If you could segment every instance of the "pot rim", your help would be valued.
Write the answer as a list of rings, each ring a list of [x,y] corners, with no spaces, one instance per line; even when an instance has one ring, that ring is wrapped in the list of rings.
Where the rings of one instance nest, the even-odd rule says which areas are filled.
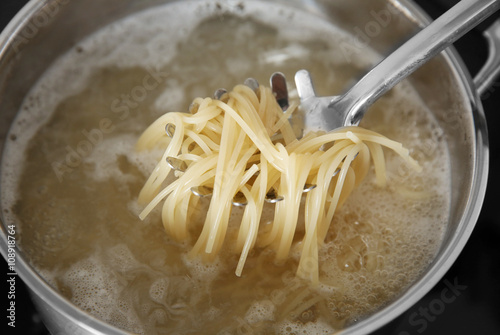
[[[446,246],[421,278],[415,282],[400,296],[383,309],[339,332],[343,334],[361,334],[373,331],[385,325],[396,318],[414,305],[432,289],[443,277],[458,257],[468,240],[479,216],[485,195],[488,176],[489,151],[486,121],[479,96],[474,87],[473,81],[458,52],[451,46],[442,53],[451,68],[459,80],[464,86],[465,93],[471,104],[471,109],[474,122],[474,135],[473,152],[474,167],[471,187],[471,195],[467,201],[464,212],[455,232]],[[91,332],[100,332],[106,334],[127,334],[127,332],[111,325],[83,311],[63,297],[42,278],[22,256],[22,251],[15,245],[16,261],[15,268],[18,275],[29,288],[31,294],[35,294],[68,319],[83,328]],[[15,37],[33,15],[41,10],[50,0],[44,1],[30,0],[15,16],[0,34],[0,60],[4,57],[5,52],[12,44]],[[432,19],[412,0],[387,0],[418,24],[428,24]],[[6,260],[8,248],[6,222],[2,222],[1,228],[0,251]],[[52,0],[61,2],[66,0]]]

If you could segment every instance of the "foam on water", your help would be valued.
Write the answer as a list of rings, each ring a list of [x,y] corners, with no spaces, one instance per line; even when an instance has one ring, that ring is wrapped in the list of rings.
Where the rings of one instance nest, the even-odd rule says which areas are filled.
[[[441,131],[410,85],[402,82],[388,99],[383,98],[378,105],[378,113],[368,114],[362,125],[401,141],[413,151],[426,173],[422,175],[411,173],[395,155],[387,155],[390,185],[385,189],[378,188],[371,182],[365,182],[357,189],[335,218],[332,229],[320,254],[322,282],[317,292],[324,295],[331,314],[352,321],[379,307],[384,299],[390,300],[427,266],[439,245],[447,219],[449,202],[449,159]],[[254,20],[238,25],[238,39],[230,43],[244,43],[257,39],[261,33],[254,22],[272,22],[277,32],[276,41],[293,41],[285,45],[267,49],[250,62],[234,57],[223,59],[225,74],[235,76],[252,70],[254,63],[278,66],[297,59],[308,60],[313,53],[301,43],[320,36],[329,37],[323,42],[331,47],[327,60],[334,64],[343,64],[346,58],[334,47],[337,39],[348,38],[336,28],[315,16],[286,7],[257,1],[241,4],[229,1],[200,2],[175,3],[145,11],[100,30],[54,63],[28,97],[11,130],[17,139],[8,143],[2,163],[2,208],[13,208],[21,196],[12,190],[18,190],[26,151],[31,139],[51,120],[52,114],[63,100],[78,94],[90,86],[98,69],[139,67],[151,74],[169,68],[172,72],[181,71],[176,63],[179,44],[196,32],[196,26],[214,15],[231,14],[240,18],[250,17]],[[212,322],[223,318],[231,309],[209,294],[212,288],[232,271],[226,260],[218,258],[213,264],[190,258],[152,227],[131,219],[115,230],[105,231],[103,238],[115,241],[109,246],[97,246],[92,253],[77,257],[74,262],[47,269],[40,267],[40,272],[53,286],[70,292],[67,296],[82,309],[118,327],[139,333],[162,332],[151,325],[165,325],[174,320],[181,326],[203,329],[202,321],[187,313],[187,306],[203,305],[205,309],[195,311]],[[118,132],[105,137],[82,161],[86,165],[84,187],[113,180],[116,193],[126,197],[125,206],[134,219],[141,209],[135,201],[135,195],[127,196],[131,185],[144,179],[153,168],[161,152],[137,153],[132,149],[143,126],[130,118],[130,132]],[[290,283],[278,278],[278,286],[264,297],[244,300],[248,306],[238,320],[252,329],[268,322],[275,333],[284,334],[329,334],[336,330],[323,316],[318,317],[315,310],[308,310],[313,321],[278,320],[282,305],[272,298],[277,294],[296,294],[285,290]],[[168,78],[164,84],[164,92],[158,95],[151,104],[151,109],[161,112],[170,111],[206,89],[195,84],[186,98],[186,87],[197,79],[181,76]],[[372,63],[375,53],[366,52],[359,56],[359,66]],[[136,175],[121,167],[119,157],[126,157],[126,162],[137,169]],[[272,218],[272,207],[266,207],[263,222]],[[5,214],[9,222],[17,222],[12,210]],[[102,205],[97,209],[105,217],[113,219]],[[206,68],[200,64],[195,70],[202,76]],[[266,271],[273,272],[276,266],[267,263]],[[132,247],[134,237],[138,240],[136,251]],[[236,219],[242,214],[235,210],[232,214]],[[147,229],[153,230],[147,235],[140,235]],[[213,299],[218,305],[203,302]],[[403,255],[392,250],[405,251]]]
[[[330,43],[335,44],[335,37],[341,33],[335,27],[308,14],[275,4],[256,2],[237,3],[230,1],[200,1],[188,3],[173,3],[157,8],[153,8],[116,22],[98,31],[56,61],[57,66],[48,69],[39,83],[26,98],[20,113],[12,126],[10,133],[16,135],[16,146],[6,146],[6,156],[9,160],[4,160],[2,169],[4,189],[13,190],[17,184],[17,167],[22,166],[24,151],[18,149],[24,147],[38,130],[50,118],[51,113],[62,100],[79,92],[89,85],[95,69],[110,67],[127,68],[138,66],[145,68],[154,73],[165,67],[176,54],[178,43],[184,40],[200,22],[215,15],[230,14],[242,17],[251,17],[259,21],[273,24],[278,30],[279,38],[306,41],[317,36],[326,35],[332,36]],[[272,50],[267,54],[259,55],[264,63],[274,63],[287,55],[307,58],[307,50],[293,44],[284,50]],[[184,99],[184,92],[173,81],[170,90],[166,90],[164,95],[157,100],[157,107],[165,112]],[[241,27],[238,36],[242,43],[255,37],[257,33],[249,23]],[[227,70],[239,74],[243,67],[248,68],[248,62],[242,62],[238,59],[228,59]],[[11,192],[4,192],[2,198],[10,203],[15,201]],[[343,58],[339,52],[334,52],[329,56],[331,61]],[[295,21],[293,25],[289,24],[292,17]]]

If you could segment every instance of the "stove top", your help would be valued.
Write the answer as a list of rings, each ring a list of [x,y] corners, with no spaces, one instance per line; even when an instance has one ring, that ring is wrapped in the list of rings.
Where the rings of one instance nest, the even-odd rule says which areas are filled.
[[[482,101],[487,117],[490,138],[490,170],[487,193],[480,217],[468,242],[458,259],[444,277],[427,295],[401,316],[373,334],[380,335],[392,334],[397,335],[424,334],[428,335],[455,334],[500,334],[500,242],[500,217],[497,200],[500,196],[500,177],[495,172],[500,170],[500,137],[495,126],[500,124],[500,78]],[[16,309],[23,312],[16,315],[16,326],[14,334],[49,335],[29,298],[25,287],[18,281],[16,285]],[[488,26],[486,22],[459,40],[455,45],[472,75],[476,74],[484,63],[487,56],[486,44],[481,30]],[[27,1],[23,0],[3,0],[0,4],[0,29],[3,29],[8,22]],[[458,1],[454,0],[417,0],[416,2],[433,17],[438,16]],[[4,269],[8,269],[3,260]]]

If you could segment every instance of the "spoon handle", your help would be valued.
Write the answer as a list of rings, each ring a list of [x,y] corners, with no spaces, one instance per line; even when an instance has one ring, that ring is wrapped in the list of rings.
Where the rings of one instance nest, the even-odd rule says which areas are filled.
[[[346,114],[345,125],[357,125],[362,118],[368,106],[375,102],[378,98],[430,59],[446,48],[497,10],[500,6],[500,0],[462,0],[425,28],[419,32],[377,65],[360,80],[345,94],[331,102],[330,106],[335,105],[336,110],[350,111]]]

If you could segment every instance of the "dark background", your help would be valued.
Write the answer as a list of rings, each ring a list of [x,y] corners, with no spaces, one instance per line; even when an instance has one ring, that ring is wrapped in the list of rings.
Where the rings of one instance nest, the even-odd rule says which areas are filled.
[[[408,311],[385,327],[376,332],[377,335],[388,334],[400,335],[417,334],[452,334],[456,335],[469,334],[500,334],[500,206],[498,205],[500,180],[496,173],[500,168],[500,134],[495,133],[500,125],[500,79],[497,80],[483,100],[488,123],[490,143],[490,170],[487,194],[481,214],[469,241],[456,262],[441,281],[420,301]],[[35,310],[21,281],[16,281],[16,326],[15,331],[9,327],[9,334],[23,334],[44,335],[49,334]],[[487,56],[487,50],[482,31],[493,20],[488,20],[458,41],[455,45],[472,75],[476,74],[484,63]],[[0,0],[0,29],[3,29],[8,22],[27,1],[23,0]],[[433,18],[438,16],[458,1],[454,0],[419,0],[417,1]],[[442,293],[446,292],[451,296],[447,290],[447,284],[459,285],[458,293],[452,302],[443,304]],[[2,318],[0,329],[6,329],[6,320]],[[2,258],[2,266],[7,274],[7,267]],[[1,309],[7,308],[3,302]]]

